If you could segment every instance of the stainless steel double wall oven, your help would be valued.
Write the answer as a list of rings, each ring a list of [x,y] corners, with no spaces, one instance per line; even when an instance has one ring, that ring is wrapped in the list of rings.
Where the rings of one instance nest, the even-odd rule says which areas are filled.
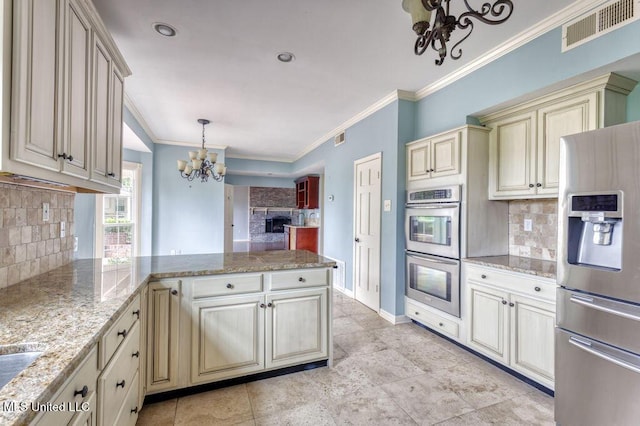
[[[407,195],[405,224],[406,246],[406,265],[407,269],[406,290],[407,297],[460,318],[460,230],[461,186],[450,186],[434,189],[410,190]]]

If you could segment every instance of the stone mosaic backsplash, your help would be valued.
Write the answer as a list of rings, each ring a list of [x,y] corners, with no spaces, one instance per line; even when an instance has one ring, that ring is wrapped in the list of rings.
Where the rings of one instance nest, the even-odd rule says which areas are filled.
[[[6,287],[69,263],[73,259],[74,208],[74,193],[50,190],[0,183],[0,288]],[[49,221],[43,221],[43,203],[49,203]],[[65,223],[67,235],[60,239],[60,224],[63,220]]]
[[[511,255],[546,260],[555,261],[557,254],[557,199],[543,199],[541,200],[515,200],[509,202],[509,254]],[[524,231],[524,219],[532,219],[532,231]]]

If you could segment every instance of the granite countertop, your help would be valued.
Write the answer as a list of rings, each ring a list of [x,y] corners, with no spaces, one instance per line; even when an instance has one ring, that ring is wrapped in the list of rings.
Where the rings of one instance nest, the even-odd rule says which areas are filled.
[[[469,258],[464,259],[465,262],[477,264],[515,272],[529,274],[552,279],[556,279],[556,262],[508,255],[501,256],[492,256]]]
[[[74,370],[140,290],[151,279],[220,274],[282,270],[334,266],[335,262],[307,251],[279,250],[273,251],[238,253],[140,257],[131,259],[130,263],[108,264],[101,259],[78,260],[49,272],[0,290],[0,354],[17,349],[44,351],[40,357],[0,390],[0,424],[5,425],[28,423],[37,414],[32,411],[4,411],[4,402],[43,403],[49,401],[68,376]]]

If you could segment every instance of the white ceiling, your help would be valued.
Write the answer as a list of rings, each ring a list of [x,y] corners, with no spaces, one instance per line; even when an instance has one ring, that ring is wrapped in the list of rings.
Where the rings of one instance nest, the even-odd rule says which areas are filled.
[[[399,0],[93,0],[133,73],[126,81],[126,95],[145,123],[155,142],[200,143],[202,130],[196,119],[205,117],[213,122],[207,128],[207,146],[227,146],[227,156],[293,161],[314,145],[332,136],[333,131],[395,90],[417,91],[438,81],[497,46],[572,4],[594,2],[581,0],[516,0],[512,17],[504,24],[494,27],[477,22],[473,34],[462,45],[462,59],[455,61],[448,57],[440,68],[434,64],[437,52],[430,50],[420,57],[413,54],[415,35],[411,29],[410,16],[403,11]],[[167,22],[179,32],[173,39],[160,36],[152,28],[153,22]],[[276,55],[283,51],[293,52],[297,60],[288,64],[277,62]],[[461,7],[462,0],[452,0],[451,10]],[[471,5],[478,7],[487,0],[471,0]],[[452,34],[452,40],[459,40],[461,30]]]

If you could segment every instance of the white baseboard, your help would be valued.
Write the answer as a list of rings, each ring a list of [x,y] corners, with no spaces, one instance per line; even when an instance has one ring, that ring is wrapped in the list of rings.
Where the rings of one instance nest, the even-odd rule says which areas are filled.
[[[395,325],[411,322],[410,318],[405,315],[400,315],[396,316],[392,314],[381,309],[380,310],[379,315],[384,319]]]
[[[339,292],[350,298],[354,299],[355,297],[353,290],[348,289],[334,286],[333,288],[334,290]]]

